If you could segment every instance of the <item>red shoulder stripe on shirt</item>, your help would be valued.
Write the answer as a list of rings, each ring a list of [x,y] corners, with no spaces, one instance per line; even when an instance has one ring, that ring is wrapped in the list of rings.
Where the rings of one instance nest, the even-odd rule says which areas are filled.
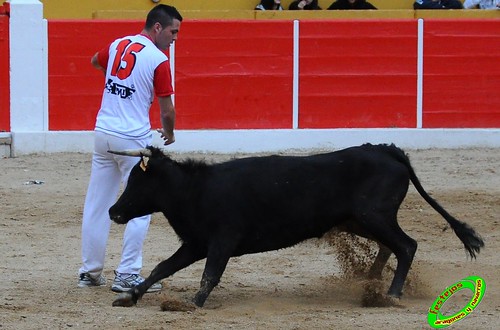
[[[107,68],[108,61],[109,57],[109,48],[111,44],[108,45],[108,46],[102,49],[98,52],[98,56],[97,58],[99,65],[105,69]]]
[[[161,97],[169,96],[175,93],[172,86],[172,80],[169,62],[164,60],[155,70],[154,75],[154,88],[156,96]]]

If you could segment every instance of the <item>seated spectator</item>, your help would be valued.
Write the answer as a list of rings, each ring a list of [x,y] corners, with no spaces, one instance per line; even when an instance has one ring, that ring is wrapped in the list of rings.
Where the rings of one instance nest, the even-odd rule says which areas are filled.
[[[255,10],[283,10],[282,6],[281,5],[280,0],[261,0],[259,4],[255,7]]]
[[[463,5],[465,9],[473,9],[477,8],[482,9],[500,9],[500,1],[498,0],[465,0],[464,4]]]
[[[414,3],[414,9],[463,9],[462,1],[458,0],[416,0]]]
[[[291,10],[319,10],[323,9],[318,5],[318,0],[297,0],[295,1],[294,1],[290,4],[288,9]]]
[[[356,10],[373,9],[377,9],[375,6],[365,0],[337,0],[332,3],[327,9],[328,10]]]

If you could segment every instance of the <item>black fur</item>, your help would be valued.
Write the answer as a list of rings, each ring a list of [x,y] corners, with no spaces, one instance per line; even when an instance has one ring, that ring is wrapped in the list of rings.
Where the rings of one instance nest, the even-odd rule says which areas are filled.
[[[397,214],[411,181],[422,196],[449,223],[472,258],[484,245],[483,240],[470,226],[453,218],[423,189],[405,153],[394,145],[364,145],[329,153],[306,156],[281,156],[251,157],[214,164],[191,160],[180,162],[174,161],[157,148],[149,147],[153,155],[148,159],[146,171],[138,165],[133,168],[126,189],[115,205],[110,208],[110,216],[116,223],[124,223],[135,217],[156,212],[163,213],[183,243],[175,254],[159,264],[142,284],[115,300],[114,305],[127,306],[134,305],[152,284],[203,258],[207,258],[199,292],[195,296],[195,305],[202,306],[213,288],[217,285],[229,259],[236,256],[285,248],[314,237],[320,237],[334,227],[372,239],[379,243],[381,250],[370,272],[371,276],[379,277],[391,252],[395,254],[398,264],[388,294],[396,297],[400,296],[418,244],[404,232],[397,223]]]

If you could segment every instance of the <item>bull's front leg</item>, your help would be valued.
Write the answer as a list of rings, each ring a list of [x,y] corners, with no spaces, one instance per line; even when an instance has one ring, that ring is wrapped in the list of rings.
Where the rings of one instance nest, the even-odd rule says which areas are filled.
[[[171,257],[163,261],[156,266],[151,273],[143,282],[127,291],[120,294],[118,296],[113,302],[112,306],[129,307],[134,306],[137,302],[153,284],[161,280],[170,276],[179,270],[185,268],[195,262],[202,259],[206,256],[206,252],[201,249],[192,248],[189,244],[184,243]]]
[[[113,301],[112,306],[119,307],[130,307],[134,306],[137,302],[146,292],[152,284],[157,282],[151,282],[153,277],[151,275],[139,284],[131,288],[129,291],[120,293],[117,298]],[[156,270],[160,264],[154,269]]]
[[[113,301],[112,306],[117,307],[133,307],[142,296],[136,285],[136,287],[132,287],[129,291],[120,293],[117,298]]]

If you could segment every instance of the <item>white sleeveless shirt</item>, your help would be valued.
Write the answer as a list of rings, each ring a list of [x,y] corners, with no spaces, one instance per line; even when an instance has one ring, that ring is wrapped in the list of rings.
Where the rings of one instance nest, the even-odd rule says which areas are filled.
[[[100,63],[106,70],[106,81],[100,109],[97,116],[95,130],[127,139],[133,139],[147,137],[151,132],[151,126],[149,116],[149,111],[154,98],[154,77],[156,68],[162,63],[168,60],[167,56],[153,44],[150,38],[143,35],[136,35],[117,39],[109,45],[107,64]],[[106,58],[106,53],[100,58]]]

